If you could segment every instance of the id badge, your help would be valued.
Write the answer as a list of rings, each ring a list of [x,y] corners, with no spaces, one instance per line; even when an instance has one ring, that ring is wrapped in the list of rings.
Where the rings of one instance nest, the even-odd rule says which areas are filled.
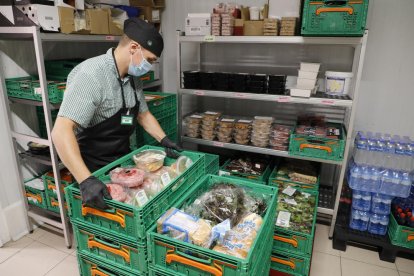
[[[121,118],[121,125],[133,125],[133,118],[134,120],[133,116],[129,115],[123,115]]]

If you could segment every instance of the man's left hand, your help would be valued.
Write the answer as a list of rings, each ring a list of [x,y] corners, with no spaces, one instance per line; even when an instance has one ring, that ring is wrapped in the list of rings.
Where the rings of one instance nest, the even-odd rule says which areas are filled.
[[[174,142],[170,140],[166,135],[160,142],[161,145],[166,149],[166,153],[168,157],[176,159],[177,158],[180,156],[176,151],[180,152],[184,150]]]

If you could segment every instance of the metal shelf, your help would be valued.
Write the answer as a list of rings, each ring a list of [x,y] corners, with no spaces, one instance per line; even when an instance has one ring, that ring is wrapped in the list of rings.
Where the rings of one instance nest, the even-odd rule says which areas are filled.
[[[121,38],[123,36],[103,35],[81,35],[73,34],[51,33],[41,33],[40,35],[40,39],[44,42],[101,42],[106,42],[111,43],[118,42]]]
[[[317,208],[317,212],[321,214],[330,215],[332,216],[334,212],[334,210],[329,208],[319,207]]]
[[[283,103],[295,103],[315,105],[323,105],[345,107],[352,107],[353,101],[349,98],[340,99],[339,97],[334,97],[326,95],[323,93],[317,93],[315,97],[305,98],[295,97],[283,95],[256,94],[252,93],[221,91],[206,90],[194,89],[179,89],[180,93],[182,94],[199,96],[212,97],[224,98],[241,99],[263,101],[267,101]]]
[[[308,44],[331,45],[345,45],[356,46],[362,44],[363,38],[361,37],[314,37],[292,36],[179,36],[179,42],[206,43],[250,43],[259,44],[263,43],[276,44]]]
[[[34,106],[43,106],[43,102],[39,101],[29,100],[25,99],[21,99],[17,98],[9,97],[9,101],[13,103],[17,103],[22,104]],[[55,104],[49,103],[51,110],[58,109],[59,109],[61,104]]]
[[[154,87],[161,86],[162,84],[162,80],[155,80],[155,81],[147,83],[144,83],[143,85],[143,89],[146,89]]]
[[[52,166],[52,162],[50,156],[40,155],[33,154],[27,151],[28,152],[25,152],[19,153],[19,155],[22,159],[26,159],[35,162],[45,165],[50,166]]]
[[[185,142],[196,143],[194,144],[204,145],[221,148],[236,150],[256,153],[282,157],[297,159],[313,161],[330,164],[338,165],[342,165],[344,161],[338,161],[328,160],[316,158],[312,158],[299,156],[289,155],[289,153],[285,151],[281,151],[275,150],[268,148],[263,148],[252,146],[246,145],[242,145],[230,143],[224,143],[216,141],[211,141],[197,138],[193,138],[182,136],[182,141]]]

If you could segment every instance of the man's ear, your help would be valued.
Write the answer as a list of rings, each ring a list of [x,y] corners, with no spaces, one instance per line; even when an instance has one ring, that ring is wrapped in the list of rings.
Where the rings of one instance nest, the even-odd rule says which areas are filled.
[[[129,50],[131,54],[133,54],[138,50],[141,48],[140,44],[137,43],[132,41],[130,44],[130,48]]]

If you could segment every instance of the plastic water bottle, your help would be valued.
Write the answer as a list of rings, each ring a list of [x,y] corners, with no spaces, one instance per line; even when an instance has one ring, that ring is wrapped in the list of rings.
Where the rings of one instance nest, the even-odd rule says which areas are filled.
[[[396,166],[395,149],[398,141],[400,137],[393,137],[393,139],[388,143],[386,143],[385,154],[385,158],[381,179],[380,193],[390,195],[394,194],[393,193],[394,188],[393,190],[395,180],[394,177],[396,176],[395,173],[394,169]]]
[[[391,209],[392,197],[390,196],[384,195],[377,193],[372,195],[371,212],[377,214],[383,215],[387,215],[390,213]]]
[[[368,232],[378,235],[384,235],[387,233],[387,229],[389,221],[389,216],[387,215],[371,214],[369,223],[368,228]]]
[[[411,187],[412,183],[412,161],[413,157],[414,149],[412,146],[412,143],[408,137],[404,137],[404,156],[401,157],[401,163],[402,161],[401,168],[401,179],[399,193],[395,195],[401,197],[405,198],[409,196],[410,194]]]
[[[360,191],[354,190],[353,192],[352,207],[357,210],[362,211],[369,211],[371,207],[371,193],[369,192]]]
[[[360,231],[366,231],[368,227],[369,217],[370,219],[369,213],[353,209],[352,208],[350,222],[349,227],[352,229]]]
[[[359,182],[360,184],[361,175],[361,171],[360,166],[359,166],[351,159],[349,166],[350,166],[349,173],[349,184],[352,189],[359,189],[360,187]]]
[[[355,150],[354,157],[355,163],[357,163],[359,165],[363,164],[367,164],[368,151],[367,138],[364,134],[363,132],[358,132],[358,133],[355,139]]]

